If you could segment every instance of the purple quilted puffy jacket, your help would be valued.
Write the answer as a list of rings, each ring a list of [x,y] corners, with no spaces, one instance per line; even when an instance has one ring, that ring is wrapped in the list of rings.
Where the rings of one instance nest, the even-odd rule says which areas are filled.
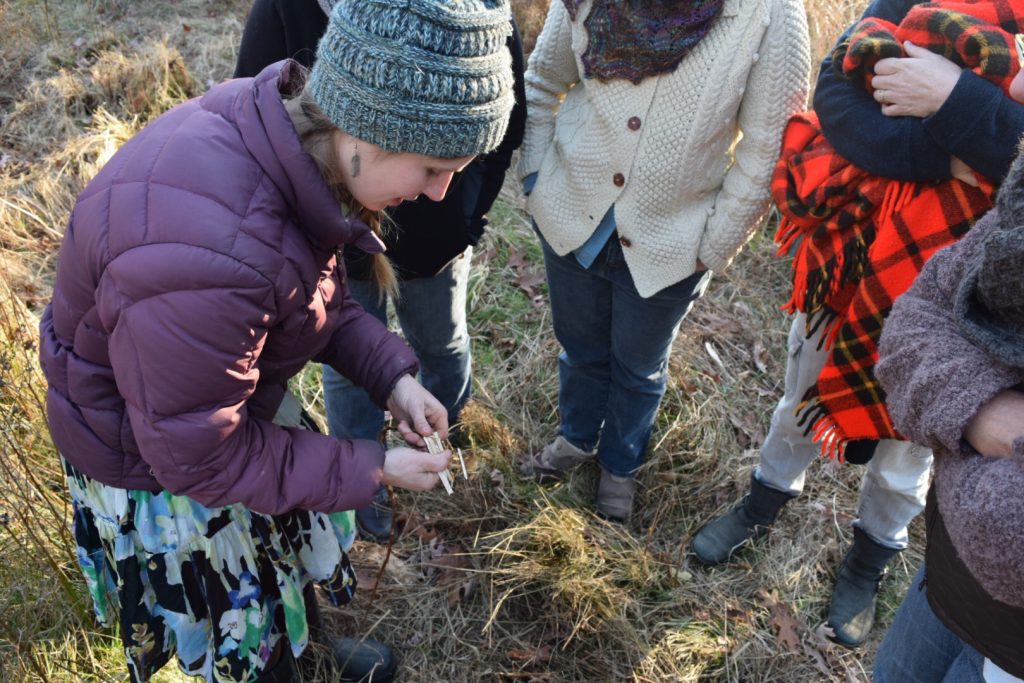
[[[350,298],[337,269],[336,248],[346,243],[380,252],[380,243],[363,223],[346,219],[312,159],[302,149],[281,97],[299,92],[306,75],[295,62],[272,64],[255,78],[228,81],[162,115],[122,147],[81,194],[69,220],[59,257],[53,300],[41,321],[41,361],[48,383],[48,419],[55,444],[71,464],[97,481],[124,489],[166,489],[212,507],[240,502],[258,512],[274,514],[297,508],[329,512],[366,506],[380,482],[384,453],[379,443],[339,439],[271,424],[288,380],[310,360],[327,363],[364,388],[382,406],[401,375],[418,371],[413,351]]]

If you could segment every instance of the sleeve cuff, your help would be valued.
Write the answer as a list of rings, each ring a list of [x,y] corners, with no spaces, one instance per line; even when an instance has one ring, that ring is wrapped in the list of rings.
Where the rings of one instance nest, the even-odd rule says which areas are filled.
[[[698,259],[706,266],[708,270],[715,272],[722,272],[728,266],[732,259],[726,259],[717,253],[702,247],[698,254]]]

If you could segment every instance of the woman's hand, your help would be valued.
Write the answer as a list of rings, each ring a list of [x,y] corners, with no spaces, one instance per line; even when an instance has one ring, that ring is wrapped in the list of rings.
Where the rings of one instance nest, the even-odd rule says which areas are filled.
[[[418,491],[431,490],[440,480],[437,473],[447,468],[451,455],[450,450],[434,454],[403,447],[386,450],[383,468],[382,484]]]
[[[1009,457],[1013,455],[1013,442],[1024,435],[1024,393],[1010,388],[1000,393],[982,407],[968,425],[963,437],[977,451],[982,455],[992,457]]]
[[[398,431],[408,444],[419,447],[424,447],[425,443],[422,437],[429,435],[436,431],[443,440],[448,435],[447,412],[442,404],[410,375],[406,374],[399,379],[387,401],[387,406],[392,415],[398,422]]]
[[[970,186],[975,187],[979,187],[979,182],[972,168],[956,156],[952,156],[950,160],[950,171],[952,177],[961,181]]]
[[[874,90],[873,97],[882,105],[881,110],[885,116],[911,116],[923,118],[934,114],[948,98],[961,74],[961,68],[946,58],[907,41],[903,45],[908,56],[900,58],[886,58],[877,62],[872,83]]]

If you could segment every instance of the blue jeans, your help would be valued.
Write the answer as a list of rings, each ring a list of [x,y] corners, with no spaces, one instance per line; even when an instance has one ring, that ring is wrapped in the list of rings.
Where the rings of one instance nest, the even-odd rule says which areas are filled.
[[[449,426],[454,424],[471,391],[471,365],[470,342],[466,320],[467,285],[472,251],[470,246],[462,255],[435,277],[419,278],[401,282],[399,300],[392,302],[406,340],[420,359],[420,381],[448,410]],[[324,366],[323,383],[327,417],[331,434],[339,438],[376,439],[383,425],[383,411],[374,404],[365,391],[328,366]],[[348,287],[353,297],[368,312],[387,324],[387,301],[380,298],[377,286],[373,282],[349,280]]]
[[[877,653],[873,679],[875,683],[984,683],[982,672],[984,657],[946,628],[933,612],[927,600],[927,588],[921,585],[925,574],[925,567],[922,563]]]
[[[590,268],[583,268],[572,253],[559,257],[541,237],[548,282],[554,332],[563,350],[559,357],[559,388],[560,434],[576,447],[587,450],[597,447],[597,459],[603,468],[616,476],[631,476],[642,465],[656,413],[666,388],[669,353],[681,321],[710,283],[710,272],[696,273],[646,299],[638,295],[625,261],[617,234],[613,234]]]

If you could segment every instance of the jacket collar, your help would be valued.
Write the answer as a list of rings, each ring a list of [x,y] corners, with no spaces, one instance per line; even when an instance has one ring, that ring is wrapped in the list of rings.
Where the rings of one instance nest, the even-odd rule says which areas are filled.
[[[311,156],[303,150],[292,122],[284,107],[282,98],[299,95],[308,74],[302,66],[290,59],[267,66],[256,77],[232,80],[220,86],[232,94],[230,115],[234,118],[245,145],[280,192],[296,217],[300,227],[320,248],[333,249],[344,244],[352,244],[369,253],[384,252],[384,245],[365,223],[357,219],[346,217]]]

